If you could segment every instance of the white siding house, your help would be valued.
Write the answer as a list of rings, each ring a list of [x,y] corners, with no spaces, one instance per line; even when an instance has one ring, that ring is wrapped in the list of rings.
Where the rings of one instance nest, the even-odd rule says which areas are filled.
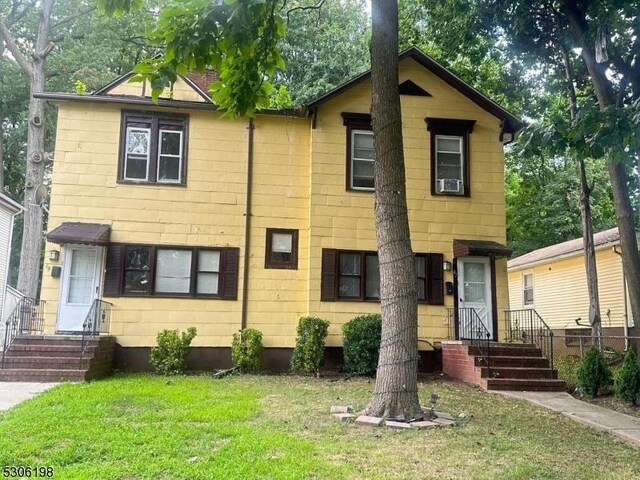
[[[4,324],[5,315],[9,313],[5,311],[5,302],[7,286],[7,281],[13,225],[15,215],[23,211],[23,207],[5,195],[0,193],[0,318]],[[4,334],[4,327],[1,332],[0,337]]]

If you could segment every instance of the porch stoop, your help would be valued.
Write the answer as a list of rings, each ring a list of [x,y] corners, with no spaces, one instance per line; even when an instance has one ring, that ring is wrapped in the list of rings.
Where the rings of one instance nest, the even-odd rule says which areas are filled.
[[[487,365],[479,345],[471,345],[465,341],[443,341],[442,346],[442,353],[443,373],[465,382],[478,385],[486,390],[543,391],[566,391],[566,383],[562,380],[557,379],[557,370],[551,369],[549,361],[536,346],[493,342],[490,345],[489,365]]]
[[[109,336],[94,337],[85,339],[85,349],[81,361],[82,337],[73,335],[63,336],[59,335],[51,336],[23,335],[15,338],[8,350],[4,359],[3,368],[0,368],[0,381],[58,382],[63,381],[81,381],[97,379],[110,375],[113,368],[115,345],[115,337]]]

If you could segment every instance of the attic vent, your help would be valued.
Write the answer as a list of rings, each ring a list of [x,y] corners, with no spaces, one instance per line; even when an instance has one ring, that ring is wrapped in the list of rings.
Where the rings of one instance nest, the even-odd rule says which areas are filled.
[[[407,80],[399,85],[399,92],[401,95],[424,96],[431,96],[431,94],[410,80]]]

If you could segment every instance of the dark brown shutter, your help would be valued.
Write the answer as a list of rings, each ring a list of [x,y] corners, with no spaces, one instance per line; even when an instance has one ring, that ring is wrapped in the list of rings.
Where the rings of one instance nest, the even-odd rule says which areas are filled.
[[[337,261],[336,263],[337,251],[333,249],[323,249],[322,254],[321,290],[321,301],[336,301],[336,269]]]
[[[427,271],[427,304],[444,305],[444,289],[443,254],[437,253],[427,254],[427,261],[426,265]]]
[[[236,300],[238,295],[238,282],[239,260],[239,248],[222,248],[223,258],[223,268],[221,288],[221,296],[223,299]]]
[[[121,293],[121,287],[123,274],[122,269],[123,255],[124,245],[111,244],[106,247],[106,264],[104,280],[103,295],[105,297],[118,297]]]

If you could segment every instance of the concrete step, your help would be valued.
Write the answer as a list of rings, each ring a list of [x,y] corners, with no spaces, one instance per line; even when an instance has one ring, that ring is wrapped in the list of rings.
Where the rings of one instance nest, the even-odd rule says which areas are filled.
[[[487,380],[487,390],[502,390],[525,391],[566,391],[566,384],[563,380],[553,379],[525,379],[503,378],[492,378]]]
[[[481,374],[482,378],[491,378],[534,379],[553,379],[557,378],[557,370],[553,370],[549,368],[537,368],[515,367],[499,367],[491,368],[491,375],[488,374],[489,369],[485,367],[481,367]]]
[[[0,369],[0,381],[15,381],[38,382],[83,381],[85,381],[86,370],[41,369]]]
[[[4,369],[45,369],[52,368],[64,370],[87,369],[89,368],[91,357],[84,355],[81,362],[79,356],[68,357],[58,356],[6,356],[4,360]]]
[[[517,356],[506,356],[494,355],[491,353],[489,360],[490,367],[516,367],[539,368],[550,368],[549,362],[547,358],[543,357]],[[486,366],[482,357],[475,356],[475,365],[481,367]]]
[[[512,356],[525,357],[529,356],[534,357],[542,357],[542,352],[539,348],[527,345],[519,346],[500,344],[498,345],[490,345],[489,351],[491,356]],[[486,352],[486,346],[474,345],[469,345],[469,355],[479,355]]]

